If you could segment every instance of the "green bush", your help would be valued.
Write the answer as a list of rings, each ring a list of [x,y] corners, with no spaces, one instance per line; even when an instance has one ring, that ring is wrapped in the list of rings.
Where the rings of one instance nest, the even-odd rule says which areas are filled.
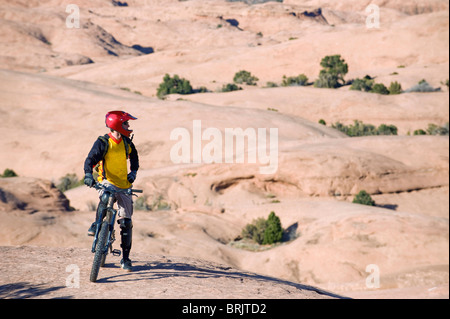
[[[193,93],[193,89],[189,81],[176,75],[172,78],[169,74],[166,74],[163,79],[163,81],[159,86],[157,90],[157,94],[158,98],[162,99],[165,95],[172,94],[189,94]]]
[[[14,170],[7,168],[6,168],[3,173],[0,177],[4,178],[13,177],[17,177],[18,175],[16,174]]]
[[[319,88],[336,88],[340,86],[341,86],[336,75],[332,74],[325,73],[321,73],[320,75],[319,73],[319,77],[314,83],[314,87]]]
[[[396,126],[392,125],[381,124],[377,129],[377,135],[396,135],[398,134],[398,130]]]
[[[372,93],[376,93],[386,95],[390,94],[389,93],[389,91],[385,85],[381,83],[377,83],[375,84],[374,84],[370,92]]]
[[[244,70],[241,70],[234,75],[233,81],[238,84],[244,84],[244,83],[248,85],[256,85],[256,82],[260,80],[249,72]]]
[[[390,125],[382,124],[377,128],[373,125],[369,124],[365,124],[361,121],[355,120],[353,125],[344,125],[339,122],[332,124],[332,128],[334,128],[342,132],[351,137],[365,136],[376,135],[397,135],[397,129],[394,125]]]
[[[448,122],[443,126],[439,126],[435,124],[429,124],[427,130],[426,129],[427,134],[432,135],[449,135],[449,124]]]
[[[296,77],[287,77],[284,75],[283,77],[282,86],[286,87],[289,86],[303,86],[307,85],[308,81],[308,77],[306,75],[302,74],[301,74]]]
[[[64,192],[68,190],[79,186],[84,184],[83,179],[79,180],[76,175],[77,174],[66,174],[65,176],[60,178],[59,183],[55,186],[62,192]]]
[[[267,227],[267,221],[263,218],[258,218],[251,223],[246,225],[242,232],[242,237],[244,238],[248,238],[253,240],[259,244],[262,244],[264,239],[264,234]]]
[[[417,129],[419,130],[415,130],[413,133],[413,135],[425,135],[427,134],[426,131],[425,131],[422,129]]]
[[[323,68],[319,74],[319,78],[315,81],[314,86],[321,88],[336,88],[341,86],[345,84],[344,76],[348,73],[348,65],[343,58],[342,60],[340,55],[334,55],[330,56],[327,56],[322,59],[320,64]]]
[[[272,211],[269,215],[267,220],[263,218],[258,218],[251,223],[246,225],[242,232],[242,237],[251,239],[260,244],[272,244],[281,241],[282,237],[283,231],[279,217]]]
[[[391,83],[389,89],[383,84],[379,83],[375,83],[373,78],[367,75],[362,79],[358,78],[352,81],[351,85],[350,90],[359,90],[359,91],[383,94],[387,95],[388,94],[398,94],[402,93],[402,89],[401,84],[396,81]]]
[[[350,90],[357,90],[366,92],[370,92],[371,91],[374,84],[374,80],[368,75],[367,75],[362,79],[356,78],[358,79],[353,80]]]
[[[133,201],[133,206],[135,210],[144,211],[151,211],[152,209],[151,204],[150,206],[147,202],[147,198],[149,198],[145,195],[139,197]]]
[[[355,197],[353,200],[353,204],[354,203],[371,206],[375,206],[375,202],[371,197],[365,190],[361,190]]]
[[[277,217],[273,211],[269,214],[269,216],[267,220],[267,226],[264,232],[264,235],[263,244],[272,244],[281,241],[283,233],[283,229],[281,225],[281,222],[278,216]]]
[[[198,88],[194,88],[191,93],[195,94],[199,93],[203,93],[210,92],[205,86],[202,86]]]
[[[233,91],[242,90],[242,88],[237,86],[237,85],[233,83],[229,83],[227,84],[222,86],[221,90],[219,91],[224,92],[229,92]]]
[[[448,121],[445,125],[441,126],[432,123],[428,124],[428,128],[426,130],[420,129],[415,130],[412,135],[440,135],[445,136],[449,135],[449,125]]]
[[[265,87],[267,88],[271,88],[278,87],[278,84],[274,82],[269,82],[271,81],[267,82]]]
[[[402,89],[401,84],[396,81],[395,82],[391,82],[390,86],[388,90],[389,90],[389,94],[394,95],[394,94],[398,94],[402,93]]]
[[[170,210],[171,208],[171,207],[170,203],[165,200],[163,196],[164,195],[156,195],[158,196],[154,196],[152,202],[149,206],[150,206],[150,210],[154,211],[165,210]],[[144,200],[147,201],[147,198]]]
[[[360,121],[356,120],[355,120],[353,125],[347,125],[349,126],[344,125],[339,122],[332,124],[332,128],[334,128],[342,132],[351,137],[359,136],[376,135],[376,130],[375,126],[369,124],[365,124]]]

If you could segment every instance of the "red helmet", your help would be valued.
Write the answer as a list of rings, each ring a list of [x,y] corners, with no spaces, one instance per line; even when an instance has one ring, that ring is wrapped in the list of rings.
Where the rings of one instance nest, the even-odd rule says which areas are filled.
[[[111,111],[106,114],[105,122],[107,127],[118,132],[123,135],[127,137],[129,137],[132,132],[132,130],[125,129],[123,126],[123,123],[129,120],[136,120],[137,118],[133,116],[128,113],[121,111]]]

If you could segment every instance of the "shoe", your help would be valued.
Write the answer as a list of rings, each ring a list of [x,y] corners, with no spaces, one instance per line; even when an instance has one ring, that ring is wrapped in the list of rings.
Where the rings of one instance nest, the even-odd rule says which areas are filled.
[[[94,236],[96,231],[96,224],[95,222],[93,223],[92,224],[88,230],[88,236]]]
[[[129,272],[133,271],[132,270],[132,264],[130,259],[122,259],[120,262],[121,268]]]

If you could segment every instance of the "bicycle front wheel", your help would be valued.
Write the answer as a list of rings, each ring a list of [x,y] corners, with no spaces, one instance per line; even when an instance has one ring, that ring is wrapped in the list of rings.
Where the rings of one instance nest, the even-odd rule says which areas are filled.
[[[107,222],[108,221],[104,221],[101,226],[97,244],[95,250],[94,258],[93,263],[91,270],[90,279],[91,282],[95,282],[97,279],[100,267],[103,265],[106,257],[106,253],[107,253],[105,248],[107,243],[108,231],[109,226]]]

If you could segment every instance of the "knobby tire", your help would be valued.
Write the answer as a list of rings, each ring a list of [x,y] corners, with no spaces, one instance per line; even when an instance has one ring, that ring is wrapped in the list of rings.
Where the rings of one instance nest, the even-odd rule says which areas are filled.
[[[97,279],[100,267],[104,264],[106,256],[105,247],[107,242],[108,230],[108,225],[107,221],[104,221],[101,226],[100,234],[99,235],[97,244],[95,249],[95,253],[92,267],[90,277],[90,281],[94,283]]]

